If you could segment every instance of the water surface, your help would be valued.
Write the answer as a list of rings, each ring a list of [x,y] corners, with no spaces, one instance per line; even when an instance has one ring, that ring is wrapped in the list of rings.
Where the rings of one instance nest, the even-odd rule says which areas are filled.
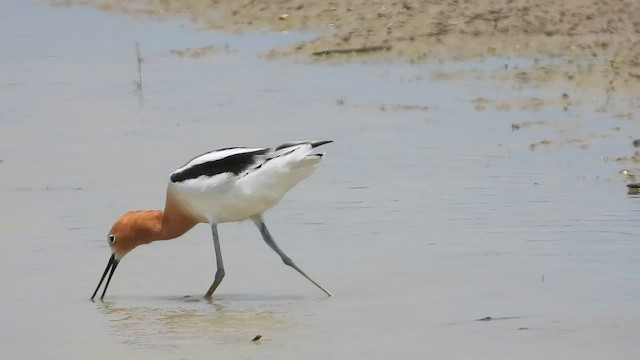
[[[404,65],[392,64],[314,65],[286,60],[269,61],[262,56],[274,45],[299,41],[309,34],[226,34],[198,31],[181,22],[145,22],[78,7],[64,9],[10,0],[0,5],[0,137],[0,237],[0,280],[4,289],[0,310],[0,346],[8,358],[102,359],[283,358],[475,358],[634,359],[640,327],[640,251],[637,236],[638,198],[628,196],[618,171],[631,165],[607,160],[632,154],[631,138],[639,130],[636,122],[614,118],[615,111],[601,111],[606,98],[593,90],[570,94],[577,103],[565,110],[560,102],[499,109],[498,102],[536,98],[560,100],[564,85],[531,86],[492,81],[483,76],[428,80],[433,72],[465,69],[496,70],[506,62],[523,64],[528,60],[489,60],[477,63]],[[337,296],[330,299],[281,262],[250,223],[220,226],[227,275],[211,303],[201,298],[213,279],[215,260],[208,227],[201,225],[177,240],[140,247],[122,260],[104,302],[88,301],[109,256],[106,235],[113,221],[127,209],[162,209],[168,174],[195,155],[216,148],[241,145],[272,146],[291,139],[333,139],[324,162],[315,175],[298,186],[265,218],[275,238],[299,265]],[[173,56],[170,50],[214,45],[215,53],[198,59]],[[143,92],[136,91],[135,41],[141,45],[143,60]],[[638,110],[618,93],[616,111]],[[540,120],[542,124],[513,131],[512,124]],[[532,151],[530,145],[544,140],[551,142]],[[474,321],[489,316],[496,320]]]

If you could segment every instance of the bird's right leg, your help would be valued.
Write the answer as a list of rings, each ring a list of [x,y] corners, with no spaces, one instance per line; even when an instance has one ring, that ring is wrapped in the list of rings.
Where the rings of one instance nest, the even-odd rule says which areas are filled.
[[[284,263],[285,264],[291,267],[323,291],[330,297],[334,296],[333,295],[310,277],[292,261],[290,257],[285,254],[279,247],[273,239],[266,226],[263,220],[261,215],[252,216],[252,220],[258,228],[261,233],[266,244],[279,255]]]
[[[215,276],[214,281],[209,289],[205,295],[205,298],[209,299],[212,295],[224,277],[225,273],[221,252],[218,234],[217,227],[216,223],[212,222],[211,225],[213,239],[216,258],[217,268]]]

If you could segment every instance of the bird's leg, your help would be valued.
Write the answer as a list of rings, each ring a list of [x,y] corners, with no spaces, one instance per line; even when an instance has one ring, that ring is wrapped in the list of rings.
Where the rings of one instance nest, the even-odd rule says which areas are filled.
[[[330,297],[334,296],[333,295],[312,279],[291,260],[279,247],[273,239],[266,226],[263,220],[260,216],[253,216],[252,220],[259,230],[266,244],[278,254],[286,265],[290,266],[323,291]]]
[[[211,223],[212,234],[213,238],[215,253],[216,257],[217,269],[215,276],[214,281],[209,289],[205,295],[208,300],[221,282],[225,275],[225,272],[221,252],[218,234],[217,227],[217,223]]]

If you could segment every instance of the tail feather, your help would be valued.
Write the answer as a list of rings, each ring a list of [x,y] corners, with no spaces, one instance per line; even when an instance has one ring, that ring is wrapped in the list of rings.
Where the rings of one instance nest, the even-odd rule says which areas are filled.
[[[334,142],[331,140],[305,140],[301,141],[293,141],[285,143],[276,147],[274,150],[279,150],[299,145],[304,144],[310,144],[312,148],[313,148],[329,143]]]
[[[320,162],[324,154],[325,153],[312,153],[313,148],[333,142],[329,140],[322,140],[320,141],[315,140],[311,141],[296,141],[283,144],[275,148],[267,157],[266,161],[270,162],[274,161],[283,166],[292,169],[300,169],[308,167],[313,167]]]
[[[323,140],[321,141],[315,141],[311,142],[312,148],[315,148],[326,144],[334,142],[331,140]]]
[[[302,159],[298,161],[290,163],[291,168],[295,169],[299,169],[303,168],[312,167],[316,165],[321,161],[322,157],[325,154],[309,154],[311,155],[307,155]]]

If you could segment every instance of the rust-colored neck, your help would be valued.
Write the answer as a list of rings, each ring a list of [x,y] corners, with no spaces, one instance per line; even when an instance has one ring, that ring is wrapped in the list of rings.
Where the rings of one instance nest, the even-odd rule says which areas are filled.
[[[192,215],[180,203],[170,187],[167,192],[167,197],[164,210],[153,210],[131,211],[123,215],[113,226],[110,232],[114,237],[114,242],[111,246],[114,253],[120,258],[139,245],[150,243],[157,240],[167,240],[176,238],[183,234],[200,222],[204,222],[205,220]]]
[[[160,225],[157,235],[157,240],[167,240],[175,238],[183,234],[200,222],[197,218],[190,214],[186,210],[177,200],[173,191],[170,187],[167,191],[167,193],[164,211],[159,211],[161,216]]]

